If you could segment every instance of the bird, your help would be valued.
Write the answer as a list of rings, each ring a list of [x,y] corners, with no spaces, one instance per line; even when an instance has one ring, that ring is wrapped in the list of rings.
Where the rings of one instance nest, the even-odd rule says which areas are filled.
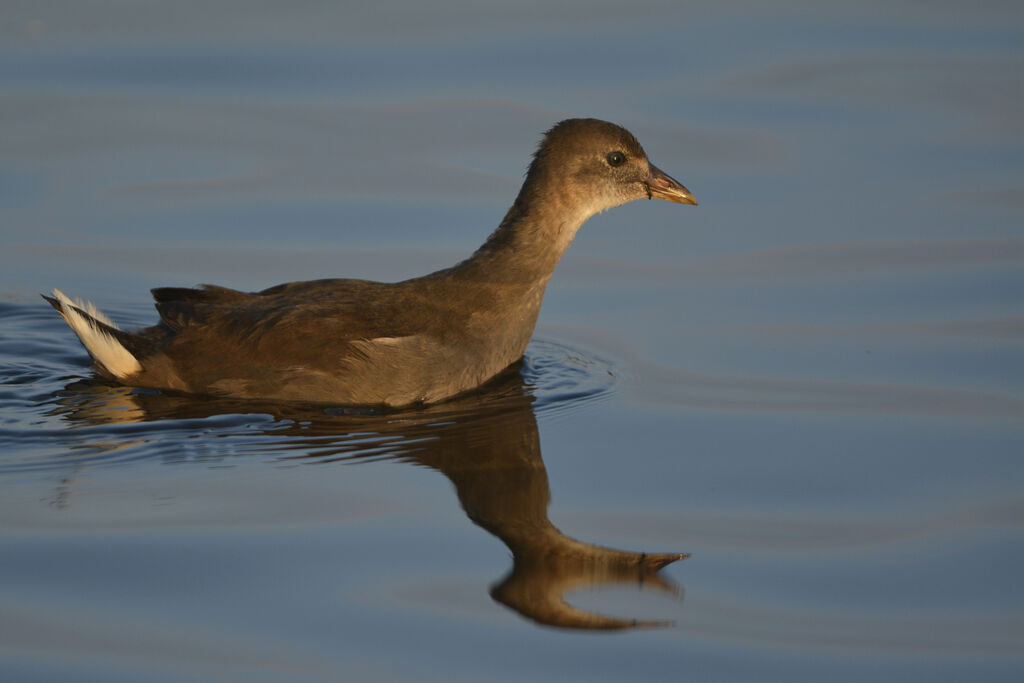
[[[619,125],[589,117],[561,120],[544,134],[528,167],[522,187],[499,226],[470,257],[453,266],[424,276],[392,283],[353,279],[324,279],[285,283],[252,293],[209,284],[151,289],[160,322],[136,331],[123,331],[90,302],[73,299],[56,288],[46,299],[72,328],[93,360],[97,376],[132,387],[209,396],[394,408],[433,404],[477,388],[522,358],[533,333],[545,291],[557,264],[583,224],[593,215],[634,200],[657,198],[680,204],[698,204],[687,187],[653,165],[634,135]]]

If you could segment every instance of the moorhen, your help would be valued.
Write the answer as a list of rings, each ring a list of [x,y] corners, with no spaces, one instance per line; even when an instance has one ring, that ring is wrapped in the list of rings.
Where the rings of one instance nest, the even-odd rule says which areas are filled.
[[[635,137],[621,126],[594,119],[569,119],[556,124],[545,135],[529,167],[520,192],[498,228],[471,257],[454,266],[425,276],[395,283],[345,279],[328,279],[282,284],[253,294],[207,284],[194,288],[160,288],[152,290],[161,322],[134,332],[122,331],[91,304],[72,300],[57,289],[47,299],[77,334],[102,376],[127,385],[200,394],[354,405],[402,406],[433,403],[479,386],[522,357],[531,337],[547,284],[560,258],[584,222],[594,214],[633,200],[655,197],[683,204],[698,204],[687,188],[651,164]]]

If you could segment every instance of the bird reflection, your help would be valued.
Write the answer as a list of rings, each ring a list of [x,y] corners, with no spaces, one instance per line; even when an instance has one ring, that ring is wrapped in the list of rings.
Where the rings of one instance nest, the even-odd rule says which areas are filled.
[[[669,626],[672,622],[606,616],[572,607],[563,597],[569,591],[626,584],[681,597],[682,588],[658,573],[663,567],[688,555],[679,553],[636,553],[592,545],[567,537],[548,520],[549,484],[541,454],[534,408],[535,398],[515,367],[473,394],[415,411],[379,412],[202,398],[138,391],[91,382],[75,382],[59,400],[57,412],[74,422],[88,424],[206,418],[214,415],[268,413],[276,418],[273,429],[266,432],[283,459],[324,463],[388,459],[430,467],[444,474],[454,485],[460,503],[471,521],[501,539],[512,552],[513,566],[507,575],[491,587],[491,597],[540,625],[575,629],[618,629]]]

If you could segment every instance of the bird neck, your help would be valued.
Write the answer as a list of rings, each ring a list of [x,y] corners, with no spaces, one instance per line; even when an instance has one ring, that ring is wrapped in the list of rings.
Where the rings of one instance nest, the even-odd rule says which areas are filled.
[[[477,281],[530,286],[547,282],[578,230],[591,214],[565,198],[563,193],[555,191],[538,191],[537,184],[528,180],[499,226],[473,255],[455,268],[457,276]]]

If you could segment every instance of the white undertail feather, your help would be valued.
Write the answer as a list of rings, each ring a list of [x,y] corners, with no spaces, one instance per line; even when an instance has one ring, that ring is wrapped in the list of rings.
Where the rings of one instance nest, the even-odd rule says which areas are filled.
[[[77,311],[76,307],[104,324],[117,328],[115,324],[91,303],[71,299],[58,289],[54,289],[53,294],[60,304],[60,314],[76,334],[94,361],[117,378],[124,378],[140,371],[142,367],[138,361],[117,339],[91,324],[87,318]]]

